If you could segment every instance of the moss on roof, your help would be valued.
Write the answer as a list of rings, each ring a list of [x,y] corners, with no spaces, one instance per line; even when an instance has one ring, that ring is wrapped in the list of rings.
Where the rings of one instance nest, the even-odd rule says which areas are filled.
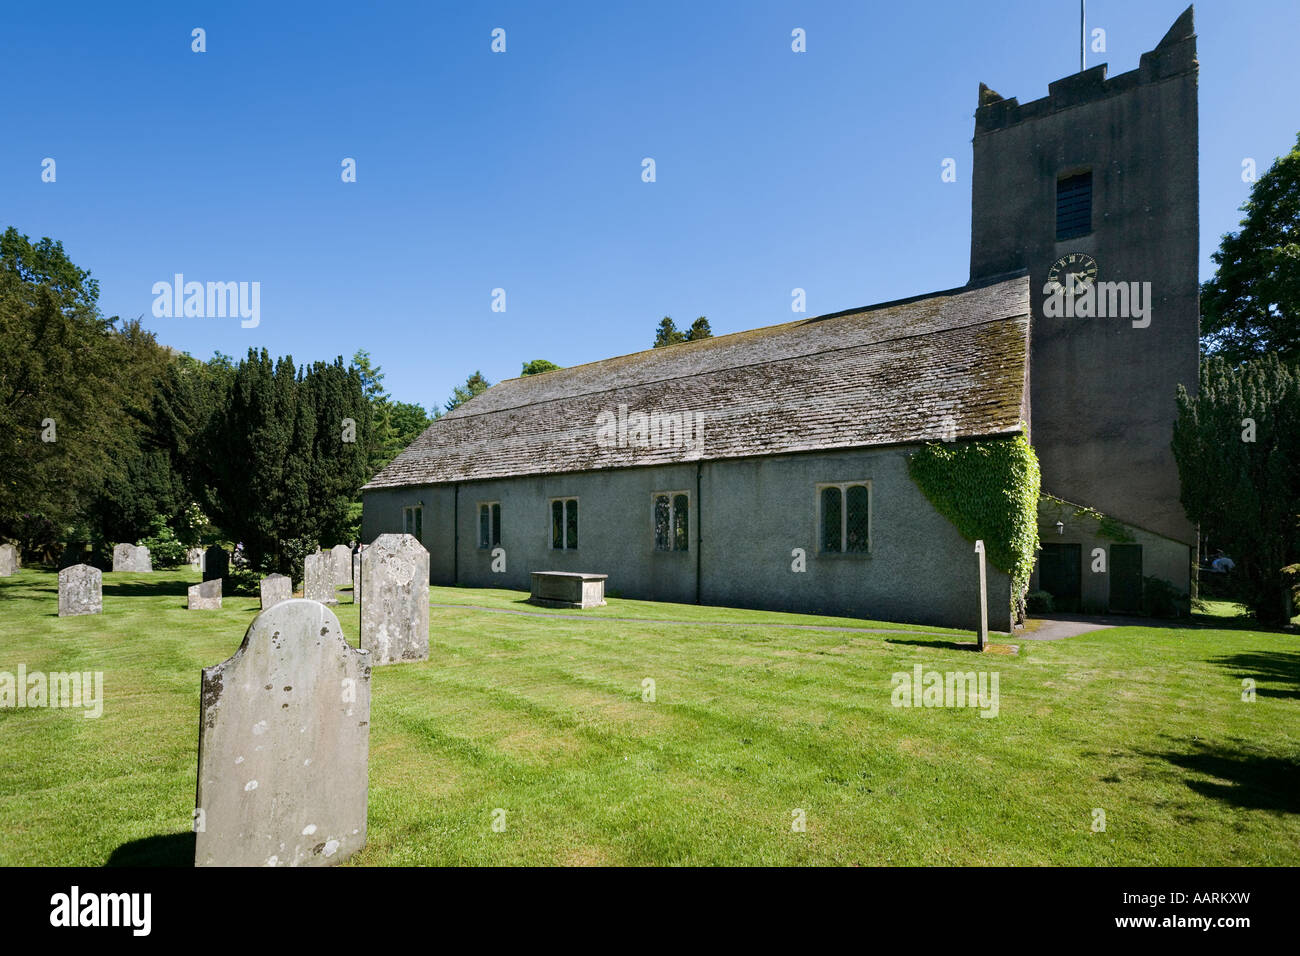
[[[966,438],[1016,432],[1025,410],[1029,306],[1027,277],[1019,278],[641,352],[501,382],[435,422],[367,485],[368,489],[709,460],[934,440],[951,431]],[[597,424],[621,413],[678,413],[702,422],[702,441],[695,445],[660,442],[661,448],[601,440]]]

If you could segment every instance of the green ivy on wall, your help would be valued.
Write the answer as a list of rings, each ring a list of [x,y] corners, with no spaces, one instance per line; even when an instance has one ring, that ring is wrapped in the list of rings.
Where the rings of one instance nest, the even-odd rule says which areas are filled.
[[[1022,432],[1010,437],[952,443],[929,443],[908,458],[909,475],[929,501],[967,540],[984,540],[987,561],[1012,578],[1012,611],[1026,592],[1039,546],[1037,511],[1041,479],[1037,457]]]

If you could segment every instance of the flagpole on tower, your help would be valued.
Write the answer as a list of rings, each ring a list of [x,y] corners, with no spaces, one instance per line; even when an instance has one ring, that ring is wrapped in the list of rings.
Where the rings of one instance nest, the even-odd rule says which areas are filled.
[[[1086,0],[1080,0],[1080,72],[1084,71],[1086,67],[1085,42],[1086,32]]]

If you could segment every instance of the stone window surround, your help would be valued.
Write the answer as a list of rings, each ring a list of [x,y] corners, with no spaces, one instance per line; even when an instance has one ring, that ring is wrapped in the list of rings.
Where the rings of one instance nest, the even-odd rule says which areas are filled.
[[[655,522],[656,516],[655,512],[657,500],[662,497],[667,497],[669,502],[669,533],[670,539],[675,538],[675,520],[676,512],[675,499],[679,496],[685,496],[687,500],[687,519],[689,528],[691,505],[691,493],[687,490],[678,490],[674,491],[656,491],[651,494],[651,509],[652,550],[654,554],[674,554],[685,555],[690,553],[689,530],[687,537],[687,547],[683,549],[678,549],[670,547],[666,549],[659,548],[654,540]]]
[[[500,545],[502,517],[500,500],[483,500],[477,502],[478,526],[477,524],[478,550],[489,550]],[[489,519],[488,542],[484,543],[482,522],[484,508],[489,509]],[[493,523],[493,508],[495,508],[495,528],[492,527]]]
[[[815,555],[820,558],[837,559],[871,559],[875,543],[873,526],[874,518],[874,489],[870,478],[837,481],[818,482],[815,487],[814,516],[814,529]],[[868,546],[866,551],[848,551],[830,552],[822,550],[822,493],[825,488],[839,488],[842,496],[841,515],[841,545],[847,540],[847,530],[848,510],[845,502],[847,489],[853,486],[865,486],[868,494],[867,511],[867,530]]]
[[[423,501],[415,504],[403,506],[402,515],[403,533],[410,534],[422,543],[423,524],[422,519]]]
[[[548,499],[546,519],[546,528],[548,549],[554,551],[573,552],[578,550],[578,545],[569,545],[568,538],[568,504],[572,501],[575,511],[575,517],[580,519],[578,512],[579,496],[556,496]],[[563,504],[562,516],[563,520],[562,529],[563,546],[558,548],[554,545],[554,505],[558,502]]]

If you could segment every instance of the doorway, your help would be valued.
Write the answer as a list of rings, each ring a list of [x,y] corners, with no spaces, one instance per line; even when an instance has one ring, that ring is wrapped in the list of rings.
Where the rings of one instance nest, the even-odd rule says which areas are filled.
[[[1112,544],[1110,548],[1110,587],[1109,610],[1114,613],[1139,614],[1142,608],[1143,572],[1142,546],[1137,544]]]
[[[1081,544],[1044,543],[1039,560],[1039,588],[1052,594],[1054,610],[1076,612],[1080,610],[1081,592]]]

